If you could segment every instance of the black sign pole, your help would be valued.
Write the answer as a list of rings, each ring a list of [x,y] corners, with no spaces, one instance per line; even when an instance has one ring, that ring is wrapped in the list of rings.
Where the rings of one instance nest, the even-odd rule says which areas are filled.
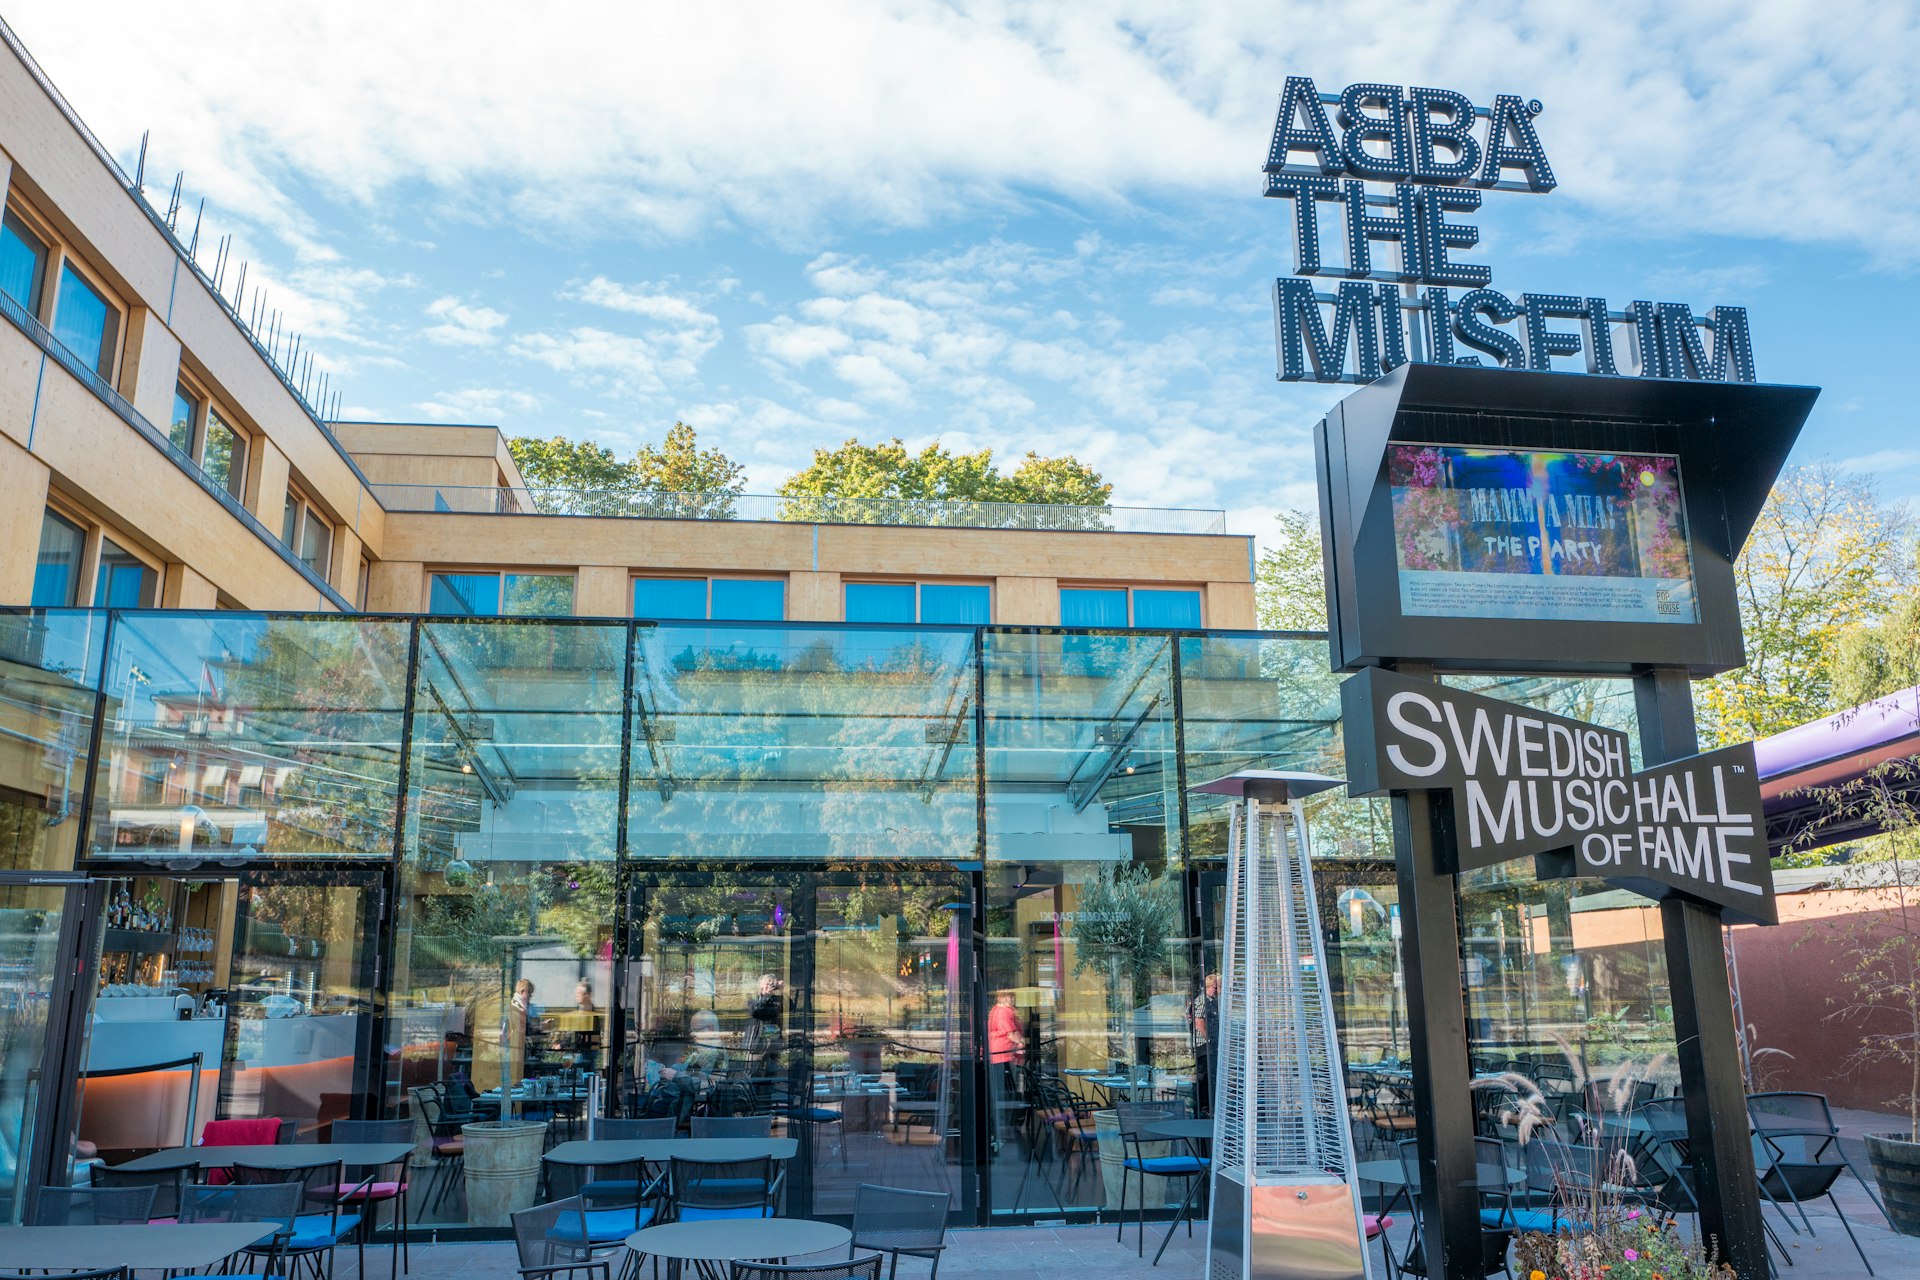
[[[1450,833],[1440,829],[1445,793],[1422,790],[1392,792],[1391,806],[1403,944],[1403,958],[1420,1188],[1416,1203],[1428,1275],[1447,1280],[1481,1280],[1480,1221],[1459,922]],[[1433,668],[1425,663],[1401,663],[1396,669],[1403,675],[1431,680]]]
[[[1769,1271],[1737,1035],[1719,909],[1683,896],[1664,898],[1661,910],[1676,1042],[1689,1134],[1689,1152],[1698,1194],[1700,1238],[1714,1242],[1721,1257],[1744,1280],[1765,1280]],[[1688,756],[1698,749],[1689,675],[1684,668],[1660,667],[1636,674],[1634,686],[1643,761],[1649,766]]]

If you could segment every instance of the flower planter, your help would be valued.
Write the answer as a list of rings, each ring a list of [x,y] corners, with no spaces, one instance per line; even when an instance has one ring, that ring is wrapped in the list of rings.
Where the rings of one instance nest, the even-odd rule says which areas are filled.
[[[536,1201],[547,1122],[486,1121],[462,1125],[465,1142],[464,1178],[470,1226],[503,1228],[510,1225],[512,1212],[532,1206]]]
[[[1920,1236],[1920,1144],[1895,1135],[1878,1135],[1868,1134],[1865,1141],[1871,1167],[1893,1229],[1903,1235]]]

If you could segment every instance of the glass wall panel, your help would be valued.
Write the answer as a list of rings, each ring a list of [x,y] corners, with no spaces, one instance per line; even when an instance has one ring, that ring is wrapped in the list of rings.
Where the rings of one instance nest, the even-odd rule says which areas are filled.
[[[264,856],[391,858],[410,624],[390,619],[171,613],[118,616],[106,665],[107,715],[90,829],[90,855],[167,861]]]
[[[400,1108],[411,1091],[441,1082],[491,1115],[505,1108],[527,1119],[548,1121],[562,1138],[580,1124],[587,1075],[604,1068],[614,991],[615,867],[627,626],[622,623],[475,621],[421,623],[387,1054],[399,1066],[389,1081],[388,1105]],[[434,1220],[461,1220],[466,1209],[450,1196]]]
[[[434,614],[473,617],[493,617],[499,614],[500,577],[495,573],[457,574],[436,573],[430,576],[429,612]]]
[[[1182,902],[1179,776],[1175,755],[1172,639],[1164,636],[1069,635],[991,630],[985,633],[987,979],[991,1002],[988,1070],[998,1150],[991,1173],[996,1213],[1115,1205],[1092,1144],[1056,1126],[1052,1132],[1010,1123],[1029,1100],[1055,1115],[1074,1100],[1097,1106],[1140,1093],[1192,1094],[1195,1062],[1186,1023],[1189,945]]]
[[[104,615],[86,611],[0,612],[0,870],[33,871],[71,868],[83,823],[81,812],[103,651]]]
[[[569,575],[533,574],[503,574],[502,613],[507,616],[532,617],[566,617],[573,613],[574,579]]]
[[[1549,1086],[1572,1074],[1602,1080],[1622,1072],[1667,1086],[1676,1081],[1671,1000],[1658,905],[1595,879],[1537,881],[1529,860],[1469,872],[1461,877],[1460,902],[1471,1048],[1483,1068],[1506,1062],[1526,1074],[1545,1076]],[[1632,688],[1628,680],[1531,677],[1449,677],[1448,683],[1535,708],[1625,731],[1633,768],[1641,764]]]
[[[632,858],[802,863],[864,859],[972,859],[978,850],[972,715],[977,694],[973,631],[665,624],[635,628],[628,852]]]
[[[61,959],[58,946],[60,926],[69,896],[64,888],[0,884],[0,1225],[20,1224],[37,1144],[32,1115],[44,1083],[37,1076],[47,1038],[49,1002]]]

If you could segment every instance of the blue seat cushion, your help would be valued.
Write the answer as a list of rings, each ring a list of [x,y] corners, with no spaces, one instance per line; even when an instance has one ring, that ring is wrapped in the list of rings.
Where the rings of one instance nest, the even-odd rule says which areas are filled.
[[[1205,1172],[1209,1166],[1206,1160],[1191,1156],[1162,1156],[1158,1157],[1128,1157],[1123,1164],[1130,1170],[1167,1176],[1190,1175]]]
[[[633,1208],[619,1209],[587,1210],[583,1215],[585,1219],[586,1242],[591,1244],[620,1242],[637,1230],[648,1225],[654,1217],[654,1210],[642,1207],[637,1214]],[[547,1238],[576,1244],[580,1242],[580,1220],[571,1214],[561,1218],[547,1233]]]
[[[741,1207],[742,1208],[709,1209],[694,1207],[684,1207],[679,1209],[677,1213],[678,1220],[684,1222],[736,1219],[750,1219],[768,1216],[766,1211],[759,1206]]]
[[[342,1213],[336,1219],[328,1215],[302,1215],[295,1218],[291,1235],[285,1240],[285,1247],[297,1251],[331,1248],[358,1228],[360,1215],[353,1213]]]
[[[1550,1209],[1515,1207],[1507,1210],[1481,1209],[1480,1214],[1482,1226],[1491,1229],[1512,1229],[1550,1234],[1562,1228],[1584,1231],[1584,1226]]]

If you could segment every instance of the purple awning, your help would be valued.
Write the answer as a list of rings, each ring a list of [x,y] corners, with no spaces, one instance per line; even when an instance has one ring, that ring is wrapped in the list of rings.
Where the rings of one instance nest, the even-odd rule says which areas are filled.
[[[1904,739],[1920,737],[1920,685],[1846,711],[1756,740],[1755,749],[1761,778],[1768,779],[1848,756],[1870,753]]]

